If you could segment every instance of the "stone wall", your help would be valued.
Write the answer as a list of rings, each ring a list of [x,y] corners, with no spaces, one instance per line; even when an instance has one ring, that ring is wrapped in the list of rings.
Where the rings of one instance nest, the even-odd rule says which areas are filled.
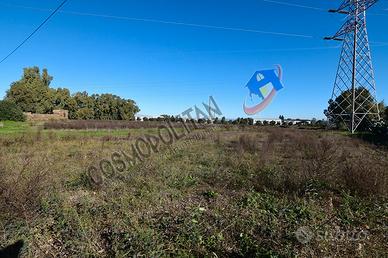
[[[34,114],[30,112],[26,113],[23,113],[26,115],[27,121],[43,121],[62,120],[68,120],[68,111],[66,110],[53,110],[53,114]]]

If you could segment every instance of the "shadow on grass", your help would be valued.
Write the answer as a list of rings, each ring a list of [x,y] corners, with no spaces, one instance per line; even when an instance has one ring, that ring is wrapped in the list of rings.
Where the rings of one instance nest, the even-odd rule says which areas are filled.
[[[362,140],[375,145],[385,147],[387,148],[388,146],[388,131],[378,131],[376,132],[370,132],[358,133],[353,135],[349,135],[353,138],[361,139]]]

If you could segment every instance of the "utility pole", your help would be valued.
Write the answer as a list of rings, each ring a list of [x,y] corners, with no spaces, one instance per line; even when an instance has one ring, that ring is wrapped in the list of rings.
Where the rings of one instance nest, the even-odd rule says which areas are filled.
[[[334,40],[343,41],[340,59],[331,99],[329,102],[329,107],[327,114],[330,123],[335,124],[342,121],[347,127],[351,133],[355,133],[361,124],[366,122],[371,123],[380,119],[376,94],[376,88],[366,24],[366,10],[378,2],[378,0],[343,0],[339,8],[334,10],[329,10],[329,12],[343,14],[347,16],[345,22],[340,29],[334,36],[325,38],[325,40]]]

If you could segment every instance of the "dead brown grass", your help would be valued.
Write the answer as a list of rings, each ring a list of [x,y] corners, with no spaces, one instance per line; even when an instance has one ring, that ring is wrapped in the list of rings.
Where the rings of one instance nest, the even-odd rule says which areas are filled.
[[[254,155],[257,162],[257,170],[265,172],[260,173],[257,186],[262,185],[284,192],[294,193],[303,191],[304,187],[312,182],[322,184],[331,189],[344,189],[361,195],[370,196],[387,196],[387,171],[388,165],[385,151],[382,158],[382,153],[374,150],[375,146],[362,143],[358,140],[327,133],[318,134],[314,132],[291,129],[271,128],[267,133],[267,137],[253,132],[243,134],[238,136],[238,140],[232,142],[232,148],[240,154],[247,153]],[[267,175],[268,169],[275,170],[275,174]]]
[[[126,179],[104,178],[101,187],[90,187],[86,175],[86,167],[109,157],[114,152],[129,151],[131,140],[125,136],[63,137],[59,137],[56,131],[38,137],[34,134],[23,138],[3,139],[8,145],[0,147],[0,225],[8,229],[4,234],[5,244],[9,244],[23,236],[29,248],[28,257],[42,257],[48,254],[60,257],[94,256],[99,257],[143,256],[148,257],[158,256],[239,257],[298,257],[360,256],[371,257],[375,251],[380,255],[385,254],[384,232],[381,225],[387,219],[383,204],[387,194],[387,153],[371,145],[340,135],[322,131],[310,131],[290,129],[245,127],[244,131],[235,128],[221,129],[205,134],[200,130],[181,140],[187,143],[173,153],[160,153],[125,171]],[[306,225],[314,229],[328,228],[346,230],[369,230],[371,237],[362,243],[361,251],[356,251],[354,242],[314,241],[304,246],[296,240],[294,233],[299,227]],[[101,180],[101,173],[92,176],[95,181]]]
[[[36,213],[40,206],[40,200],[48,191],[49,185],[48,181],[49,173],[48,175],[47,159],[43,157],[37,162],[36,160],[32,161],[31,157],[27,155],[21,158],[19,161],[21,165],[18,169],[18,171],[11,174],[8,173],[4,166],[0,166],[0,200],[1,198],[0,209],[7,219],[14,219],[18,217],[22,218],[31,217]]]

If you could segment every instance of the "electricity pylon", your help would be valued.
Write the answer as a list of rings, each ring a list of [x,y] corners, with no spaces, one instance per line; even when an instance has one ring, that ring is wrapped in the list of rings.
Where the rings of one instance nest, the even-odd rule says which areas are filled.
[[[326,37],[325,40],[337,40],[343,42],[341,54],[331,99],[329,102],[329,107],[327,111],[327,115],[330,123],[336,123],[341,122],[345,123],[351,133],[355,132],[362,122],[367,122],[371,123],[375,120],[380,120],[378,105],[376,95],[376,88],[366,25],[366,10],[378,2],[378,0],[344,0],[337,10],[329,10],[329,12],[344,14],[347,16],[345,22],[337,33],[332,37]]]

